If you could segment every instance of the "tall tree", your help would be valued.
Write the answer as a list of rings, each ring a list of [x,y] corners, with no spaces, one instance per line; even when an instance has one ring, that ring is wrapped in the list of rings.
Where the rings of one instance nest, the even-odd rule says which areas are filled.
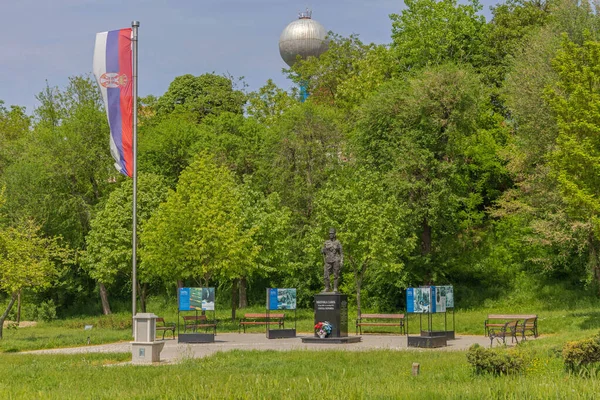
[[[123,283],[131,280],[132,252],[132,209],[133,187],[131,180],[124,180],[120,187],[113,191],[104,205],[91,222],[91,229],[86,238],[87,247],[83,254],[82,265],[93,279],[98,282],[103,310],[104,314],[111,314],[107,289],[114,288],[121,292],[129,288]],[[137,208],[138,236],[143,231],[147,221],[160,204],[167,198],[167,186],[164,179],[156,175],[141,173],[138,180]],[[140,306],[145,313],[145,289],[138,292],[141,297]],[[147,279],[144,283],[144,277],[140,275],[140,281],[147,285]],[[121,287],[115,287],[117,282],[121,282]]]
[[[206,285],[212,280],[221,281],[231,281],[249,275],[256,266],[255,262],[259,249],[252,239],[252,230],[245,230],[240,190],[227,168],[217,165],[209,155],[200,153],[195,160],[181,175],[175,191],[170,192],[167,199],[150,219],[141,235],[142,249],[142,273],[160,277],[166,282],[177,280],[191,280]],[[232,315],[236,306],[232,303]]]
[[[429,65],[438,65],[450,62],[461,63],[468,63],[475,66],[482,62],[484,50],[483,46],[486,26],[485,17],[479,13],[482,7],[478,0],[470,0],[464,4],[460,4],[455,0],[405,0],[406,8],[399,14],[392,14],[392,42],[391,49],[397,58],[399,71],[404,72],[411,71]]]
[[[364,106],[355,134],[356,151],[359,159],[386,174],[389,186],[403,203],[411,205],[410,221],[412,228],[420,237],[420,254],[417,268],[411,271],[420,283],[428,283],[437,280],[449,260],[440,256],[454,245],[451,240],[461,232],[480,226],[485,218],[485,208],[495,200],[506,183],[506,172],[496,152],[504,139],[504,131],[496,128],[498,122],[491,112],[487,93],[476,74],[471,69],[448,65],[425,69],[406,82],[395,82],[386,86]]]
[[[209,115],[214,115],[224,112],[231,112],[241,114],[246,100],[244,93],[234,88],[234,83],[231,78],[207,73],[199,76],[188,74],[176,77],[169,87],[166,93],[157,100],[156,107],[157,116],[163,116],[174,112],[181,113],[186,113],[197,122]]]
[[[347,276],[353,276],[354,282],[347,282],[342,286],[355,289],[357,309],[359,317],[362,309],[361,292],[365,276],[370,275],[375,276],[380,275],[395,276],[394,283],[400,289],[404,289],[406,284],[403,259],[412,251],[416,240],[410,233],[405,218],[408,214],[407,207],[398,203],[398,199],[386,187],[380,174],[362,167],[345,164],[324,186],[319,192],[315,204],[315,215],[316,225],[314,235],[319,239],[325,237],[325,232],[331,227],[336,228],[338,238],[343,245],[344,257],[344,269],[351,271]],[[311,247],[318,248],[317,239]]]
[[[568,40],[565,34],[562,48],[557,54],[554,64],[559,79],[555,87],[547,87],[546,98],[558,121],[558,135],[556,141],[556,146],[550,155],[551,174],[557,181],[562,198],[567,207],[567,212],[570,217],[587,225],[589,230],[588,242],[590,270],[600,291],[600,111],[600,42],[586,41],[580,46]]]

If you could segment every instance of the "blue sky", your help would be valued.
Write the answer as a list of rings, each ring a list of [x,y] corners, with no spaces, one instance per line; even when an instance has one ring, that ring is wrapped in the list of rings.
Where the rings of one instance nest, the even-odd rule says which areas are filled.
[[[356,32],[364,42],[390,43],[391,24],[388,14],[401,12],[405,4],[398,0],[327,0],[304,2],[288,0],[52,0],[0,0],[0,99],[8,105],[26,106],[29,114],[38,104],[34,96],[42,91],[47,81],[52,86],[64,87],[69,77],[91,72],[93,49],[96,32],[130,27],[132,19],[140,21],[139,40],[139,95],[162,95],[175,77],[185,74],[199,75],[208,72],[243,77],[250,90],[256,90],[270,78],[282,88],[289,89],[292,85],[280,71],[286,66],[280,58],[278,50],[279,35],[286,25],[297,18],[297,12],[312,8],[313,18],[330,30],[345,36]],[[489,18],[489,7],[500,1],[483,0],[483,13]]]

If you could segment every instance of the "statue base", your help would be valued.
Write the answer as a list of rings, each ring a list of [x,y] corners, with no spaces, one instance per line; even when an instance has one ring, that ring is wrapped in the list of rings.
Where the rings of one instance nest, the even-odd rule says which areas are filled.
[[[347,295],[336,292],[322,292],[314,296],[314,321],[315,325],[319,322],[328,321],[332,326],[332,331],[326,339],[330,340],[334,338],[341,338],[348,337],[348,306]],[[315,332],[314,337],[322,341]]]

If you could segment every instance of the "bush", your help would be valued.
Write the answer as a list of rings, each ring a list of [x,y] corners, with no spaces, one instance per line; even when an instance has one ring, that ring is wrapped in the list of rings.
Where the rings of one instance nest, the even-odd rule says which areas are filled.
[[[569,371],[576,371],[583,367],[600,362],[600,333],[594,337],[578,341],[567,342],[563,347],[562,354],[566,369]]]
[[[45,322],[49,322],[56,319],[57,317],[56,309],[56,305],[54,303],[52,299],[47,301],[43,301],[38,308],[38,315],[41,320]]]
[[[523,357],[515,351],[511,351],[495,349],[486,349],[474,343],[469,349],[467,353],[467,361],[474,367],[475,373],[480,374],[486,373],[496,375],[504,375],[524,372],[525,366],[525,361]]]

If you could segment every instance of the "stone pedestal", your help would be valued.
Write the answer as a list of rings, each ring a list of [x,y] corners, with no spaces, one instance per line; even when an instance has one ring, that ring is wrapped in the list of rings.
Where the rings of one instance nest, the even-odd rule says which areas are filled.
[[[314,296],[314,324],[326,321],[332,325],[332,333],[326,338],[320,338],[315,334],[310,338],[303,338],[302,342],[319,343],[351,343],[360,341],[361,337],[348,337],[348,306],[347,295],[333,292],[322,292]]]
[[[160,362],[160,354],[163,348],[165,343],[162,341],[158,341],[154,342],[150,342],[146,343],[134,342],[132,344],[132,364],[148,364],[158,362]]]
[[[155,341],[156,329],[156,322],[157,316],[151,313],[138,313],[133,317],[134,331],[134,342],[131,343],[132,359],[132,363],[137,364],[144,364],[158,362],[160,361],[160,353],[164,346],[164,341]]]
[[[324,292],[314,295],[314,323],[328,321],[332,326],[332,333],[327,337],[331,338],[348,337],[348,306],[347,295],[333,292]]]

